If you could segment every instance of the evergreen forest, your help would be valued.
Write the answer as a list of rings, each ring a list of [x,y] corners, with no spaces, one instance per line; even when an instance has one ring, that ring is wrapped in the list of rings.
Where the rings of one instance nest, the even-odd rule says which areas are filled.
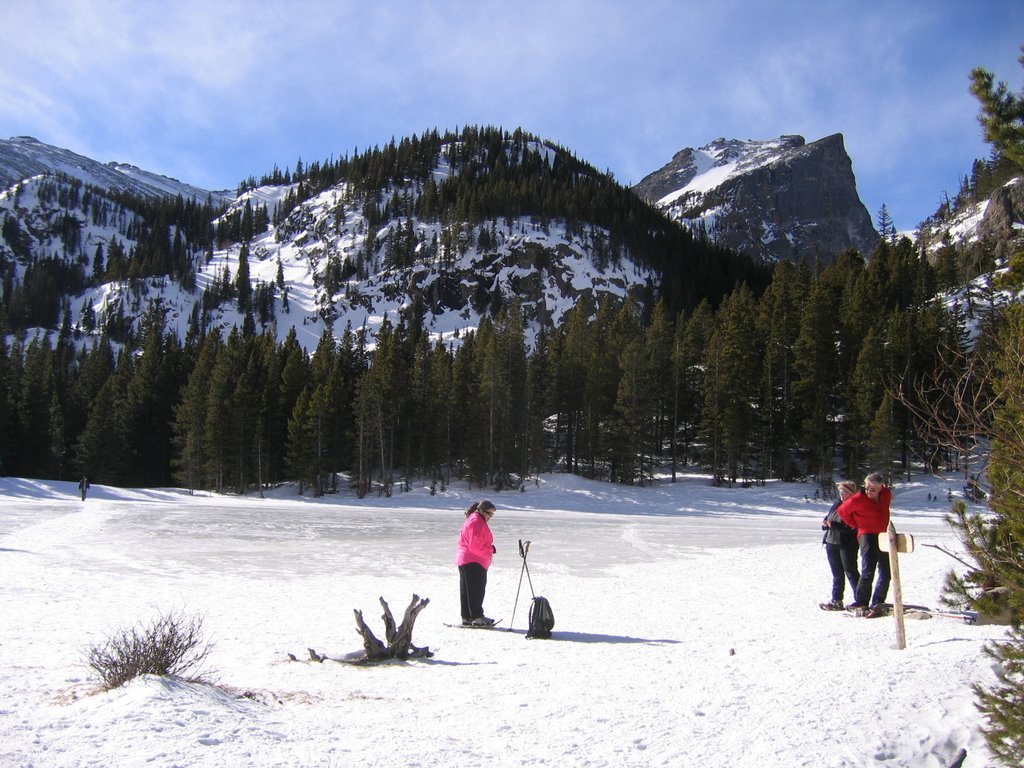
[[[811,478],[825,486],[836,473],[857,477],[869,466],[897,474],[916,464],[959,469],[964,456],[945,445],[929,445],[918,434],[912,413],[928,408],[897,397],[901,382],[914,382],[941,369],[945,352],[967,349],[963,329],[971,317],[980,328],[994,328],[1000,315],[991,301],[963,302],[952,310],[938,300],[935,272],[906,239],[880,241],[869,261],[850,251],[825,267],[780,261],[760,294],[742,283],[714,308],[706,299],[691,310],[673,313],[663,300],[649,313],[631,300],[592,307],[580,302],[562,323],[528,345],[520,307],[512,301],[452,345],[432,341],[414,316],[383,326],[372,341],[361,332],[325,333],[311,356],[298,345],[293,332],[282,344],[266,333],[191,333],[183,342],[167,331],[161,303],[150,302],[132,344],[116,344],[104,335],[83,346],[69,328],[0,348],[0,456],[7,475],[69,479],[86,473],[93,482],[133,486],[171,486],[239,493],[297,480],[300,492],[328,493],[345,481],[359,494],[392,492],[424,478],[436,488],[458,480],[501,490],[520,486],[539,472],[558,470],[626,484],[647,484],[657,471],[675,474],[690,465],[710,468],[718,482],[754,483],[773,478]]]

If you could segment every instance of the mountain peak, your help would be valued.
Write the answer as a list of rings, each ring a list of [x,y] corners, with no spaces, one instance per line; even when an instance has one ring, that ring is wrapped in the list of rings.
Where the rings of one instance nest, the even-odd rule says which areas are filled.
[[[643,178],[633,189],[676,221],[706,234],[720,245],[769,261],[815,256],[827,261],[843,250],[854,248],[867,254],[878,241],[871,220],[857,193],[850,159],[845,150],[842,134],[837,133],[808,144],[800,135],[787,135],[765,140],[743,140],[719,138],[697,149],[686,148],[676,153],[667,165]]]

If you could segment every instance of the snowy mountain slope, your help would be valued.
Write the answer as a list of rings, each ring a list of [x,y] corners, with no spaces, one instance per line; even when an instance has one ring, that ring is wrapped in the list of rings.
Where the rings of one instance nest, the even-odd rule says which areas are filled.
[[[845,150],[841,133],[807,144],[801,136],[784,136],[768,140],[716,140],[698,149],[686,148],[677,153],[668,164],[644,178],[633,189],[675,220],[706,234],[720,244],[770,262],[780,259],[818,258],[825,262],[849,247],[869,255],[879,238],[857,193],[850,159]]]
[[[653,286],[657,275],[628,262],[601,264],[594,259],[591,238],[608,237],[607,233],[570,234],[562,223],[539,224],[526,217],[513,221],[489,222],[487,248],[466,239],[449,248],[439,244],[445,237],[443,225],[412,220],[392,222],[371,234],[359,205],[345,203],[346,188],[340,184],[299,205],[278,228],[271,229],[251,243],[248,265],[252,282],[276,286],[281,299],[275,322],[279,339],[295,326],[301,345],[312,350],[327,326],[339,337],[346,327],[376,329],[386,319],[393,325],[416,303],[425,311],[424,325],[434,338],[452,342],[478,326],[481,316],[518,298],[532,335],[541,324],[562,322],[567,311],[583,300],[595,306],[605,295],[617,298]],[[209,288],[226,269],[236,273],[242,245],[234,244],[214,252],[212,259],[197,276],[198,287]],[[387,244],[407,235],[411,226],[419,255],[413,264],[395,265],[386,258]],[[225,304],[212,313],[211,324],[226,330],[242,321],[236,307]],[[252,193],[259,199],[273,201],[282,191],[263,188]],[[330,276],[340,270],[355,272],[336,285]],[[398,195],[413,193],[408,189],[395,189]],[[368,255],[368,242],[379,244]],[[287,309],[282,300],[287,291]]]
[[[14,137],[7,140],[0,140],[0,189],[8,188],[20,181],[36,176],[59,173],[102,189],[111,189],[147,197],[173,197],[180,195],[185,199],[195,199],[201,202],[211,197],[214,205],[221,205],[234,198],[234,193],[227,191],[210,191],[164,176],[149,172],[128,164],[112,162],[105,164],[77,154],[69,150],[45,144],[31,137]]]
[[[35,261],[50,259],[71,260],[80,254],[92,254],[97,245],[107,246],[117,238],[130,250],[137,242],[126,234],[141,222],[139,215],[103,194],[91,194],[84,201],[82,187],[52,175],[37,175],[23,180],[0,192],[0,211],[4,221],[16,220],[22,235],[21,250]],[[14,248],[13,272],[15,279],[21,278],[28,260]],[[5,244],[0,241],[0,254]],[[7,241],[8,248],[15,245]]]
[[[210,226],[211,230],[258,210],[277,223],[257,232],[248,242],[218,237],[209,247],[185,240],[179,260],[185,264],[170,276],[140,274],[130,279],[96,281],[104,265],[96,261],[116,243],[125,252],[147,254],[140,214],[96,188],[110,181],[122,189],[126,173],[29,140],[11,140],[5,147],[42,165],[84,180],[83,186],[54,173],[28,177],[0,193],[0,213],[7,242],[0,238],[0,253],[15,284],[24,279],[29,265],[48,259],[67,264],[78,274],[69,308],[71,326],[86,335],[138,321],[150,300],[159,300],[169,326],[182,338],[191,324],[224,332],[250,322],[257,331],[270,330],[282,341],[294,326],[302,346],[312,351],[326,328],[339,337],[346,327],[374,330],[386,319],[393,325],[413,308],[435,339],[454,340],[477,326],[483,314],[494,315],[514,299],[520,301],[530,337],[542,325],[561,322],[568,309],[581,303],[596,308],[604,296],[653,294],[658,277],[652,268],[635,265],[607,228],[528,216],[485,220],[474,225],[378,214],[391,199],[414,202],[423,191],[421,182],[400,181],[381,191],[368,209],[365,196],[343,180],[296,204],[285,217],[278,214],[300,185],[263,186],[243,192]],[[258,297],[255,307],[243,307],[232,293],[244,250],[250,283]],[[431,178],[438,184],[454,174],[446,152],[436,156]],[[525,150],[550,166],[556,150],[541,143],[530,143]],[[171,227],[165,236],[168,242],[181,234]],[[176,275],[189,272],[188,288]],[[46,327],[57,327],[55,316]]]

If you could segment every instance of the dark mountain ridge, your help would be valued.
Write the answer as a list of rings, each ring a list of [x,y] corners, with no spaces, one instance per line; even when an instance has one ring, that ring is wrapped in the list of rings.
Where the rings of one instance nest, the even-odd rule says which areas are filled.
[[[852,163],[845,149],[841,133],[807,144],[802,136],[786,136],[764,141],[716,140],[698,149],[686,148],[677,153],[667,165],[643,178],[633,189],[672,219],[704,233],[717,244],[771,264],[783,258],[794,262],[804,258],[829,263],[836,255],[850,248],[869,255],[879,237],[857,192]]]

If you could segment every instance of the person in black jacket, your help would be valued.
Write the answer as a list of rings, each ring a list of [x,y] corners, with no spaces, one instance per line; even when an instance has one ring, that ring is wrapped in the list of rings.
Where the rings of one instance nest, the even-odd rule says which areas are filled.
[[[831,601],[819,604],[821,609],[829,611],[839,611],[844,609],[845,582],[848,581],[855,596],[859,579],[858,560],[858,545],[857,532],[844,523],[839,517],[837,511],[842,502],[857,492],[856,484],[851,481],[840,481],[836,486],[839,496],[822,522],[823,542],[832,575],[832,594]]]

